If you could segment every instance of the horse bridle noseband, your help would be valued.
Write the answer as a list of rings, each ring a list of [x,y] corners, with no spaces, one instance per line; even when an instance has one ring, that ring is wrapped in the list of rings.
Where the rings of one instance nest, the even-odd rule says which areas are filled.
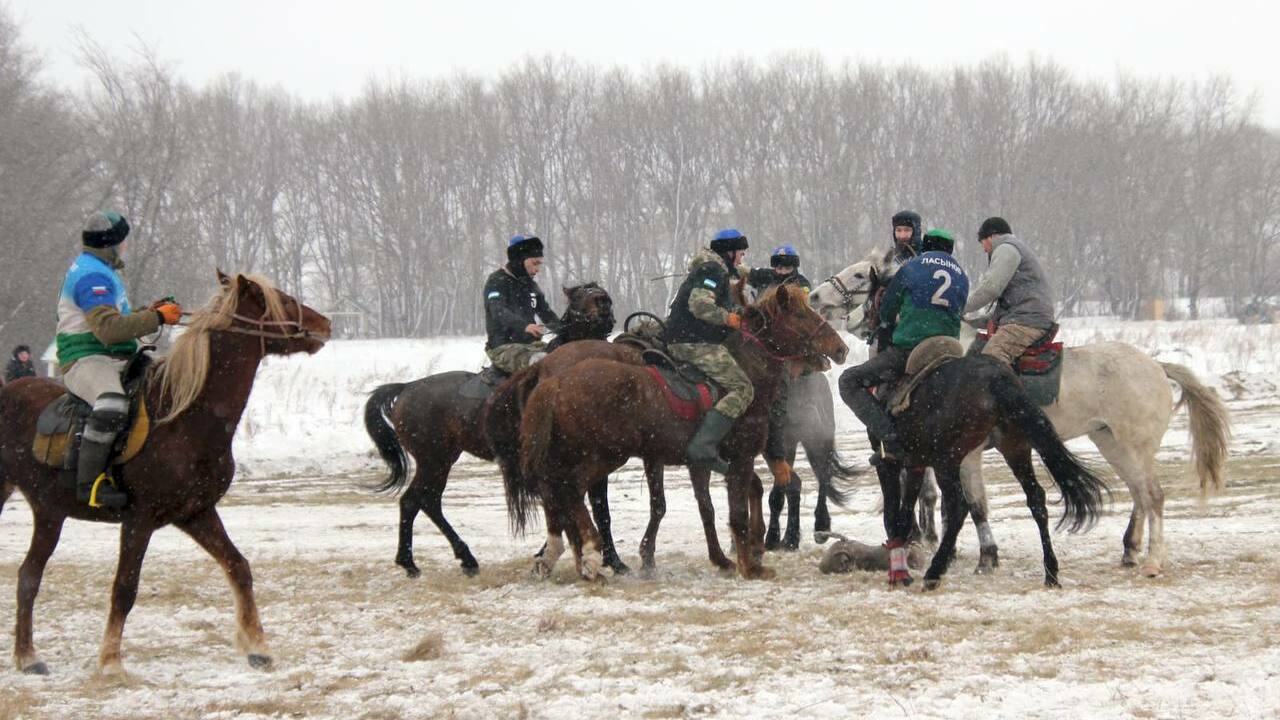
[[[842,299],[840,306],[847,314],[860,304],[856,297],[863,292],[870,296],[870,291],[851,290],[838,275],[832,275],[825,282],[831,284],[840,295]]]

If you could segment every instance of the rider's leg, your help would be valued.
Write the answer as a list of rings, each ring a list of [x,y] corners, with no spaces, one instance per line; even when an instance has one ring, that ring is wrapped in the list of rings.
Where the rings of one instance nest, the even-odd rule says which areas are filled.
[[[93,406],[85,428],[79,452],[76,483],[77,499],[95,506],[114,508],[123,507],[127,501],[126,493],[105,482],[99,482],[99,478],[104,475],[110,453],[117,436],[127,426],[129,406],[118,375],[126,362],[103,356],[90,356],[77,361],[65,374],[65,383],[70,391]]]
[[[865,363],[846,370],[839,379],[839,387],[841,398],[867,428],[883,444],[889,455],[900,456],[902,449],[891,419],[880,402],[871,394],[870,388],[892,381],[900,377],[905,367],[908,352],[894,346],[888,346]]]

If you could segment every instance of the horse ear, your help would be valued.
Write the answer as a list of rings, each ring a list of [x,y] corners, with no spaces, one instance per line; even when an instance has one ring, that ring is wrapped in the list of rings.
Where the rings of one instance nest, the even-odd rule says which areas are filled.
[[[779,307],[783,309],[789,309],[792,301],[790,290],[786,285],[779,286],[775,292],[776,301]]]
[[[225,286],[229,285],[231,280],[228,276],[219,269],[216,269],[216,275],[220,285]]]
[[[870,282],[873,287],[878,286],[879,282],[878,272],[875,266],[872,265],[869,272],[869,278]]]
[[[562,286],[562,291],[567,298],[572,299],[572,294],[571,289],[566,287]]]
[[[237,274],[236,279],[242,297],[251,297],[265,308],[265,296],[261,287],[255,282],[243,274]]]

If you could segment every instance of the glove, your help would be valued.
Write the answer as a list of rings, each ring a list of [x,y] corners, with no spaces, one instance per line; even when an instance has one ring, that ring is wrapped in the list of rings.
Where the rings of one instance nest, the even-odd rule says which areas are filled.
[[[177,325],[181,318],[181,307],[175,302],[163,302],[154,307],[162,324]]]
[[[733,329],[737,330],[741,328],[742,323],[742,319],[740,315],[736,313],[729,313],[726,318],[726,325]]]

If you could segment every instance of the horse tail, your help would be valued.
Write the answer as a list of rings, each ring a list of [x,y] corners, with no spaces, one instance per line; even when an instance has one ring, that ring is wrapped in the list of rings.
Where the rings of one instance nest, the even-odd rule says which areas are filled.
[[[485,423],[488,440],[504,475],[520,475],[520,435],[521,415],[529,396],[536,387],[540,377],[540,364],[536,363],[519,371],[496,389],[490,401]]]
[[[504,475],[508,512],[513,534],[522,535],[527,527],[529,518],[538,499],[536,488],[537,481],[544,469],[551,444],[555,424],[553,400],[554,394],[545,392],[530,397],[520,424],[521,445],[520,458],[520,473]]]
[[[1191,370],[1182,365],[1161,362],[1161,366],[1167,378],[1179,385],[1181,389],[1181,396],[1174,410],[1185,404],[1188,409],[1193,459],[1199,479],[1202,497],[1221,491],[1225,483],[1225,466],[1231,433],[1229,413],[1225,405],[1214,390],[1203,385]]]
[[[1065,507],[1063,516],[1058,525],[1059,530],[1066,524],[1070,532],[1086,530],[1095,524],[1101,509],[1104,494],[1109,495],[1109,490],[1104,480],[1083,464],[1062,442],[1048,417],[1031,399],[1011,375],[1002,372],[993,379],[989,386],[999,409],[999,424],[1002,430],[1020,432],[1025,435],[1046,466],[1061,492]]]
[[[843,508],[847,507],[850,500],[851,488],[843,483],[836,482],[836,480],[851,480],[861,474],[854,467],[845,465],[832,444],[827,449],[817,461],[826,464],[827,472],[815,472],[821,490],[829,501]]]
[[[385,481],[369,488],[377,492],[399,492],[406,482],[408,473],[408,457],[394,429],[387,418],[407,384],[403,383],[393,383],[380,386],[371,393],[364,409],[364,422],[366,430],[383,460],[390,469],[390,475]]]

